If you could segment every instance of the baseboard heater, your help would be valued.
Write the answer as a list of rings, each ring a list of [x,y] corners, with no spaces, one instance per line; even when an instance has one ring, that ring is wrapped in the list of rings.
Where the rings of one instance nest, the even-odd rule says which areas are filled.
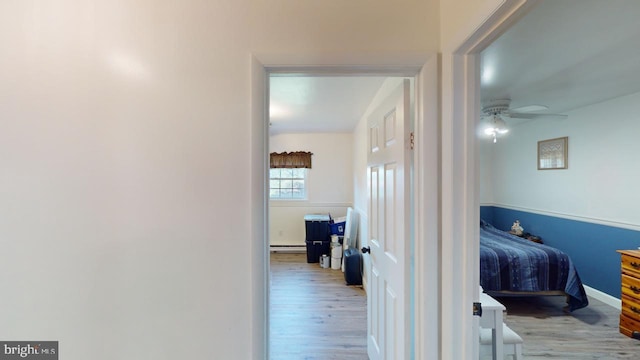
[[[270,245],[270,251],[273,252],[299,252],[303,253],[306,252],[306,245]]]

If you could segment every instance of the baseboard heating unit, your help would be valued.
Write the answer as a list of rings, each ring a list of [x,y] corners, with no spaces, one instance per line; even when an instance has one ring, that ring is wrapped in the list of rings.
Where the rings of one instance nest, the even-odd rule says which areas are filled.
[[[281,252],[298,253],[302,253],[306,252],[306,245],[270,245],[270,251],[273,252]]]

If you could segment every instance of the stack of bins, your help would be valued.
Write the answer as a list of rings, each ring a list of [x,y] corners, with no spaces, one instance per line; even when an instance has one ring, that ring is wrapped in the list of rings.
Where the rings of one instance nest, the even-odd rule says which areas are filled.
[[[330,223],[331,245],[331,269],[338,270],[342,268],[343,245],[339,238],[344,236],[344,232],[346,223],[346,218],[337,218],[339,219],[334,219],[333,223]]]
[[[334,242],[332,237],[331,248],[331,268],[335,270],[339,270],[341,269],[342,257],[343,245],[338,242],[337,237],[336,238],[336,242],[335,240]]]
[[[305,224],[305,240],[307,252],[307,263],[318,263],[321,256],[330,254],[330,234],[329,229],[330,215],[325,215],[310,214],[304,216]]]

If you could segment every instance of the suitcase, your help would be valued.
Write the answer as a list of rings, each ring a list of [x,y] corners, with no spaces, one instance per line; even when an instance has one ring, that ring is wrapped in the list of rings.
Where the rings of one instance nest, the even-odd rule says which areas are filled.
[[[345,279],[347,285],[362,285],[362,256],[359,250],[354,248],[350,248],[344,251],[344,265],[345,269],[344,273]]]

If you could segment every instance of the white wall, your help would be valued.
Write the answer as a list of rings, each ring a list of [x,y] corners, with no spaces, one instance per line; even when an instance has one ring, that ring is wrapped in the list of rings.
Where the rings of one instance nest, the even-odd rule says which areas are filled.
[[[353,136],[354,140],[353,162],[354,206],[354,210],[358,215],[359,222],[358,233],[359,245],[367,244],[362,240],[367,238],[368,232],[368,204],[367,181],[367,166],[368,128],[366,119],[366,115],[371,112],[372,106],[376,103],[380,103],[380,98],[372,102],[364,116],[360,120],[354,130]]]
[[[635,190],[640,181],[640,144],[637,140],[637,135],[640,131],[640,123],[637,119],[640,111],[640,92],[568,112],[569,119],[560,121],[534,120],[513,127],[506,137],[498,141],[493,150],[493,197],[491,202],[496,204],[608,222],[625,224],[640,227],[640,214],[637,210],[637,205],[640,201],[640,192]],[[537,170],[537,141],[569,136],[569,149],[568,170]]]
[[[0,245],[4,254],[0,266],[0,303],[0,339],[59,339],[65,359],[243,359],[264,357],[265,348],[261,328],[265,322],[264,291],[250,286],[261,282],[265,269],[254,263],[264,235],[254,229],[263,215],[259,184],[251,182],[265,170],[259,165],[260,133],[253,130],[263,114],[254,109],[261,92],[252,90],[252,53],[264,63],[333,65],[340,64],[416,64],[438,48],[438,1],[310,1],[284,0],[151,2],[139,0],[88,1],[70,0],[32,1],[7,0],[0,3],[0,121],[3,125],[0,134]]]
[[[499,147],[486,137],[481,137],[479,141],[478,165],[479,173],[479,181],[480,203],[482,205],[491,205],[494,200],[493,190],[494,184],[493,176],[494,178],[494,149]],[[502,142],[502,138],[498,141]]]
[[[330,213],[332,217],[338,217],[345,216],[348,207],[352,206],[353,196],[353,160],[351,156],[353,149],[353,137],[351,133],[309,133],[305,134],[278,134],[270,137],[270,152],[309,151],[313,153],[312,160],[312,168],[307,171],[307,200],[286,201],[282,200],[271,200],[269,217],[270,227],[270,245],[305,245],[305,238],[304,215],[317,213],[324,214]]]

